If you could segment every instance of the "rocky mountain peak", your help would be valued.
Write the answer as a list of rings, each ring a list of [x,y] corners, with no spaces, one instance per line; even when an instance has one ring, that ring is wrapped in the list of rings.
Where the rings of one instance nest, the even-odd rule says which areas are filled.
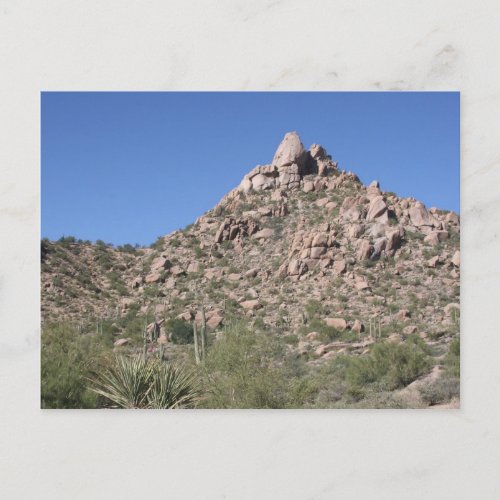
[[[313,143],[309,151],[306,151],[297,132],[293,131],[287,133],[277,149],[271,164],[257,166],[244,177],[239,187],[239,191],[246,193],[252,190],[259,191],[279,188],[290,189],[299,189],[305,175],[316,174],[324,177],[337,168],[337,163],[333,161],[322,146]]]
[[[304,147],[297,132],[293,131],[285,134],[285,137],[279,145],[273,158],[272,165],[279,169],[283,167],[287,167],[294,164],[298,165],[299,169],[305,166],[306,152]]]

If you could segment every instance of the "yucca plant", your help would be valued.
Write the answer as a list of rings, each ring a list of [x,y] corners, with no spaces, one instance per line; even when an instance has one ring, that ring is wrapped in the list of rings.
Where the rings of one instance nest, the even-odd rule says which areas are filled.
[[[193,376],[187,373],[180,368],[165,363],[155,362],[156,368],[147,396],[148,408],[159,409],[188,408],[193,407],[198,399],[198,393]]]
[[[151,408],[160,409],[188,407],[193,407],[199,396],[198,390],[191,375],[187,373],[181,368],[164,363],[156,359],[144,359],[140,356],[130,358],[118,356],[106,370],[92,379],[90,389],[120,408]]]

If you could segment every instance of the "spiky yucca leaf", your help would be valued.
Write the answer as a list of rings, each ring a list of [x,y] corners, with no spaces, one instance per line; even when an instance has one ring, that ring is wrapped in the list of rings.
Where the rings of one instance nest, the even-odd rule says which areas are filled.
[[[141,356],[130,358],[118,356],[107,369],[92,380],[91,390],[105,398],[121,408],[169,408],[192,407],[198,396],[198,392],[195,386],[193,378],[181,369],[158,361],[154,359],[144,360]]]
[[[128,358],[119,356],[115,358],[114,362],[102,373],[92,380],[91,390],[107,399],[118,406],[124,408],[142,408],[147,406],[147,393],[150,386],[154,368],[152,364],[145,361],[140,357]]]
[[[198,399],[199,395],[193,376],[174,366],[163,363],[156,362],[157,367],[147,397],[148,403],[148,407],[156,409],[186,408],[193,407]]]

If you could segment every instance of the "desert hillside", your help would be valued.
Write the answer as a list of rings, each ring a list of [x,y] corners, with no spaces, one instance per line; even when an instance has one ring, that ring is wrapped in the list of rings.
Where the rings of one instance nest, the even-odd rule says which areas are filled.
[[[102,242],[94,244],[67,237],[55,242],[41,241],[43,346],[49,363],[55,339],[65,335],[70,341],[100,344],[99,353],[82,355],[87,359],[100,359],[111,352],[127,354],[142,353],[200,370],[199,381],[208,392],[209,381],[215,377],[221,390],[231,392],[230,353],[237,357],[256,352],[253,370],[278,374],[293,385],[279,388],[282,399],[271,397],[258,407],[393,407],[458,406],[459,345],[460,219],[457,213],[426,207],[421,202],[383,190],[383,179],[363,185],[355,173],[343,171],[322,146],[314,144],[306,151],[296,132],[287,133],[270,164],[256,166],[213,208],[187,227],[158,239],[150,248],[113,247]],[[255,407],[259,402],[213,395],[199,404],[206,407]],[[201,360],[195,354],[193,327],[206,331],[206,352]]]

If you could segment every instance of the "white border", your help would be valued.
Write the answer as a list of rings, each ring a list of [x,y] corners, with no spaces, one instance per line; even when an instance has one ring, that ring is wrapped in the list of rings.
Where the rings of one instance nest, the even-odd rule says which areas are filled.
[[[498,48],[499,4],[493,0],[478,2],[442,0],[402,1],[218,1],[47,1],[5,0],[0,3],[1,110],[0,117],[0,219],[2,239],[0,247],[0,497],[8,499],[41,498],[229,498],[242,499],[399,498],[498,499],[500,440],[499,416],[500,336],[496,314],[500,275],[498,254],[500,173],[497,141],[500,111]],[[457,411],[210,411],[167,413],[157,412],[39,411],[39,103],[41,90],[380,90],[460,90],[462,94],[462,409]]]

